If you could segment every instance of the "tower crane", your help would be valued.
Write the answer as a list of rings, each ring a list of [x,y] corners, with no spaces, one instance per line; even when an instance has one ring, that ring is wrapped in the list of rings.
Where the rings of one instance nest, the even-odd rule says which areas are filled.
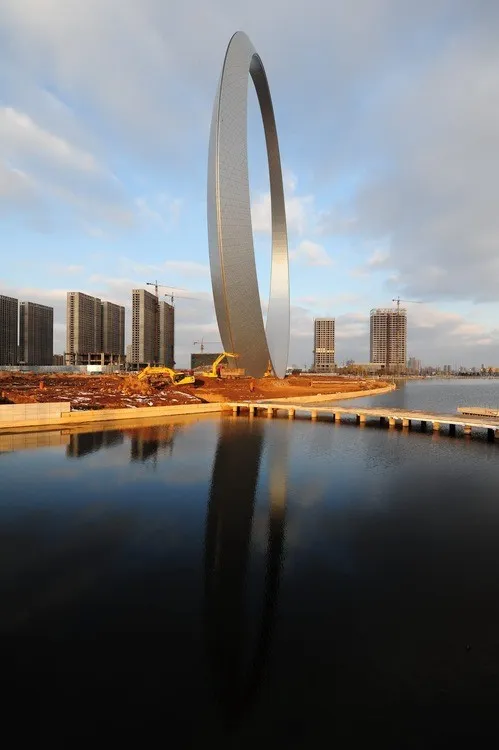
[[[182,291],[186,291],[181,288],[176,288],[170,285],[167,285],[159,283],[157,279],[153,282],[146,282],[146,285],[153,286],[154,286],[155,290],[155,295],[159,300],[159,289],[162,288],[178,290]]]
[[[160,354],[160,331],[159,308],[159,289],[164,289],[184,291],[182,288],[177,288],[169,285],[161,284],[157,279],[153,282],[146,282],[146,285],[154,287],[157,304],[155,315],[155,348],[156,352],[154,358],[154,362],[158,362]],[[174,292],[166,296],[171,298],[171,304],[173,307],[174,297]],[[172,350],[171,357],[174,366],[173,343],[171,346]]]
[[[173,307],[175,298],[178,299],[182,299],[195,300],[199,298],[197,298],[186,296],[181,296],[177,297],[176,298],[174,294],[166,294],[163,296],[170,298],[170,303]]]
[[[397,304],[397,312],[401,311],[400,310],[400,304],[401,302],[405,303],[418,304],[423,304],[423,302],[421,301],[407,300],[402,299],[400,297],[392,299],[392,302]]]
[[[194,340],[193,345],[200,345],[200,349],[201,353],[205,350],[204,349],[205,344],[219,344],[220,342],[221,341],[213,342],[204,342],[204,337],[199,341],[195,341]]]
[[[155,295],[159,302],[159,289],[168,289],[178,291],[186,291],[182,288],[177,288],[169,285],[161,284],[157,280],[154,282],[146,282],[146,285],[154,286],[155,290]],[[170,298],[172,306],[174,304],[175,292],[170,294],[166,294],[163,296]],[[179,299],[198,299],[192,297],[180,296]]]

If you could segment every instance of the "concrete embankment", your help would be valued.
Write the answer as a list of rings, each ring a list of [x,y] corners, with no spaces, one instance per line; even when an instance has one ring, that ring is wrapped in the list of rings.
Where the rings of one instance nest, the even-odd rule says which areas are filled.
[[[186,404],[175,406],[148,407],[135,409],[106,409],[91,411],[70,411],[70,405],[66,401],[57,403],[0,405],[0,433],[34,428],[51,429],[111,421],[116,422],[124,422],[137,421],[145,419],[214,413],[218,413],[227,408],[226,404],[220,403],[198,404]]]
[[[293,403],[303,403],[326,402],[344,400],[381,395],[396,390],[396,384],[390,384],[385,387],[358,391],[321,394],[317,394],[308,396],[277,398],[271,398],[272,402]],[[262,399],[262,401],[268,401],[271,399]]]

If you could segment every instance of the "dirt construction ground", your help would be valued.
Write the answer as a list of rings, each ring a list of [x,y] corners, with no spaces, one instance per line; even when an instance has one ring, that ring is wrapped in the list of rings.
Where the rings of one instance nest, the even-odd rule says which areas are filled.
[[[43,374],[12,372],[0,372],[0,404],[69,401],[72,409],[135,408],[237,400],[252,400],[296,397],[330,393],[344,393],[385,387],[387,383],[377,380],[359,380],[350,378],[305,376],[291,377],[281,380],[270,378],[255,379],[247,378],[228,380],[198,378],[193,386],[173,386],[166,383],[159,383],[153,386],[138,380],[136,374],[114,375]]]

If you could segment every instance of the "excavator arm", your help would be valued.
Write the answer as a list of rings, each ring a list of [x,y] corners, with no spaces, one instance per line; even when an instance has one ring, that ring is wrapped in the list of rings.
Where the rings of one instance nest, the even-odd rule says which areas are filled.
[[[231,357],[236,358],[240,355],[236,353],[224,352],[218,356],[212,365],[212,377],[217,377],[217,369],[221,362],[227,357],[227,358]]]
[[[138,380],[142,380],[147,379],[152,369],[151,367],[147,366],[145,368],[138,373]]]

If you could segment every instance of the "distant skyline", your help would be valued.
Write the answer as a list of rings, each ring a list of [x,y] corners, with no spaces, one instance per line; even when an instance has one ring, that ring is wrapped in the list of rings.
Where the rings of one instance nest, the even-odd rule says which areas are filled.
[[[408,307],[408,354],[430,364],[499,365],[499,216],[497,205],[499,162],[499,5],[486,0],[421,0],[353,0],[349,3],[283,1],[197,0],[176,6],[155,0],[3,0],[0,33],[0,213],[3,264],[0,270],[0,294],[54,306],[54,351],[64,352],[66,291],[81,291],[127,307],[127,344],[131,338],[131,290],[155,279],[178,288],[176,307],[176,362],[187,366],[195,339],[218,340],[209,276],[206,218],[206,166],[211,108],[228,39],[237,28],[246,31],[264,59],[273,97],[285,179],[291,258],[291,364],[312,364],[314,317],[336,318],[336,362],[369,360],[369,309],[390,306],[393,297],[424,302]],[[263,132],[255,96],[250,86],[249,129],[253,225],[262,299],[265,310],[270,263],[269,192]]]

